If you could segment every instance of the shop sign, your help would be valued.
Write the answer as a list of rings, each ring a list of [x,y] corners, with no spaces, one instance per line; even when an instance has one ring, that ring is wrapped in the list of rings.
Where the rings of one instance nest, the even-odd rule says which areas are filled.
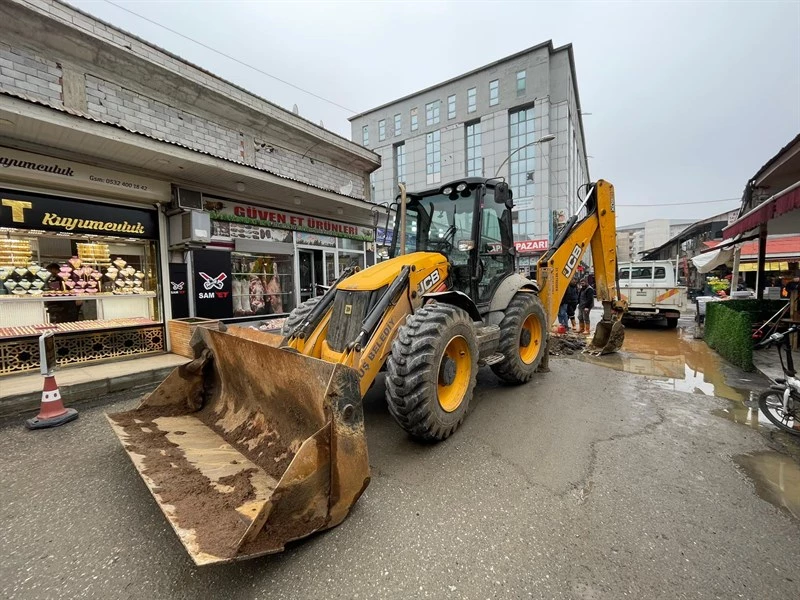
[[[336,247],[336,238],[328,236],[318,235],[300,232],[296,233],[296,240],[298,245],[307,245],[323,247]]]
[[[53,231],[63,233],[87,234],[132,238],[157,239],[157,213],[153,211],[111,205],[86,201],[60,198],[12,191],[0,190],[0,227]]]
[[[529,253],[544,252],[548,250],[549,242],[547,239],[541,239],[537,240],[521,240],[514,243],[517,252],[522,253]]]
[[[130,198],[138,201],[157,202],[168,202],[171,196],[171,188],[169,183],[101,168],[27,152],[0,147],[0,180],[17,181],[42,185],[56,185],[61,188]]]
[[[187,264],[181,263],[169,263],[169,286],[172,314],[173,319],[189,317],[188,274]]]
[[[283,230],[238,223],[233,223],[225,221],[211,221],[212,233],[212,237],[234,239],[244,239],[273,242],[288,243],[292,243],[292,232],[288,230]]]
[[[297,214],[265,207],[259,207],[223,200],[207,198],[203,208],[210,212],[212,220],[246,224],[270,228],[285,229],[315,234],[319,234],[365,241],[373,241],[373,228],[343,223],[327,219]]]
[[[196,316],[204,318],[227,318],[233,315],[231,263],[231,255],[227,252],[208,250],[197,250],[193,252],[194,282]]]

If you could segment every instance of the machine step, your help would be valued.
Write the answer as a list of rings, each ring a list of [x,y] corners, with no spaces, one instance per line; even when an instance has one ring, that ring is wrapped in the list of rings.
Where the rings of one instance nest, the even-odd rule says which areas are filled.
[[[499,353],[495,353],[479,361],[479,365],[484,366],[488,366],[496,364],[501,362],[505,359],[504,355]]]

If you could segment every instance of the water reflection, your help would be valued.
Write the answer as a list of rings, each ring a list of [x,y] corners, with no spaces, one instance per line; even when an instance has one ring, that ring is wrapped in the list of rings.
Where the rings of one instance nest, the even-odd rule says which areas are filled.
[[[752,390],[730,386],[726,383],[722,359],[701,340],[694,339],[690,332],[682,328],[673,330],[629,327],[626,331],[624,346],[618,353],[597,357],[589,355],[579,355],[582,359],[597,365],[642,376],[656,386],[667,390],[721,397],[732,401],[728,408],[711,411],[715,415],[750,427],[770,426],[769,421],[759,412]]]
[[[696,340],[683,329],[670,330],[646,329],[639,329],[628,327],[623,348],[618,353],[601,357],[581,355],[583,359],[598,365],[644,376],[656,385],[665,389],[716,396],[743,403],[749,396],[749,391],[732,387],[726,384],[720,358],[701,340]]]
[[[779,453],[767,451],[759,453],[739,455],[733,459],[751,479],[759,496],[790,514],[795,518],[800,520],[800,466],[790,458]]]

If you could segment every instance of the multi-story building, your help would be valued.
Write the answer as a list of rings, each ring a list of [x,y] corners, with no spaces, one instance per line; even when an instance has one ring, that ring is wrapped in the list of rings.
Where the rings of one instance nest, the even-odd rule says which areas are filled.
[[[548,41],[444,82],[370,110],[351,118],[352,140],[382,155],[382,167],[372,174],[373,198],[377,203],[393,201],[397,194],[397,182],[404,182],[410,191],[427,189],[466,176],[503,177],[511,184],[516,204],[513,212],[515,237],[522,267],[547,249],[557,230],[577,207],[576,191],[589,177],[572,45],[556,48]]]
[[[695,222],[690,220],[674,219],[654,219],[617,228],[617,246],[618,258],[620,262],[640,260],[643,254],[648,250],[660,246],[680,233]]]

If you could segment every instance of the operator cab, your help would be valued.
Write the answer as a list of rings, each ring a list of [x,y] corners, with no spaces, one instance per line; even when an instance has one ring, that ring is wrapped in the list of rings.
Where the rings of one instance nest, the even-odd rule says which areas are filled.
[[[450,264],[450,288],[468,294],[478,306],[488,305],[499,283],[514,271],[514,251],[511,209],[513,205],[511,190],[505,182],[480,178],[466,178],[429,191],[408,194],[406,205],[405,253],[417,251],[436,252],[446,256]],[[398,210],[390,252],[391,257],[399,256],[400,215]]]

